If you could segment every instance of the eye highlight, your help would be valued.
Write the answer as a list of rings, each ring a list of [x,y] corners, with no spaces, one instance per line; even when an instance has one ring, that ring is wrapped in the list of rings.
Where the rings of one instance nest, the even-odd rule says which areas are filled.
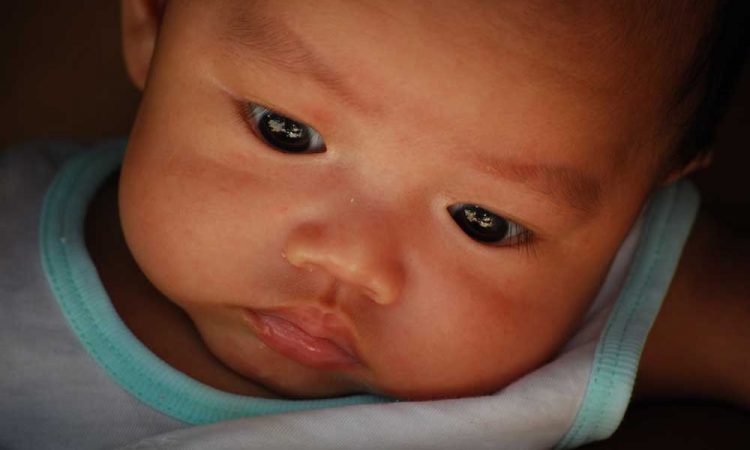
[[[246,103],[243,107],[244,118],[249,124],[257,137],[276,150],[287,153],[316,153],[325,151],[325,144],[320,134],[313,127],[291,119],[265,107],[251,103]]]
[[[528,242],[532,235],[531,231],[520,225],[477,205],[471,204],[455,204],[447,208],[453,219],[462,230],[471,238],[481,243],[502,246],[513,246]]]

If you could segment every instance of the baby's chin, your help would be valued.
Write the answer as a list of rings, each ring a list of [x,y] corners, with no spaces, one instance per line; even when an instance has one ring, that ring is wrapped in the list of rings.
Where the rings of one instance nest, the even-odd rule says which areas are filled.
[[[258,384],[278,398],[293,399],[320,399],[342,397],[353,395],[371,395],[407,401],[421,401],[472,397],[490,394],[498,390],[497,385],[478,386],[470,383],[457,386],[434,385],[414,383],[419,377],[401,380],[395,383],[389,383],[374,379],[372,384],[334,373],[312,369],[292,363],[292,367],[284,363],[278,365],[265,367],[265,370],[248,370],[243,367],[233,367],[232,361],[226,361],[227,365],[250,381]]]
[[[289,369],[287,365],[283,364],[278,367],[268,368],[259,375],[253,372],[245,371],[242,375],[252,382],[258,383],[279,398],[292,399],[320,399],[342,397],[361,394],[378,394],[377,391],[367,389],[354,382],[346,380],[335,374],[326,372],[310,373],[310,369],[303,367]]]
[[[361,385],[354,386],[344,382],[334,381],[325,378],[317,379],[287,373],[285,377],[270,378],[262,381],[262,387],[273,393],[276,398],[293,399],[320,399],[342,397],[354,395],[372,395],[406,401],[423,401],[472,397],[490,394],[498,390],[494,388],[463,387],[447,389],[443,387],[418,387],[410,386],[380,387]],[[255,377],[248,377],[248,380],[261,384]]]

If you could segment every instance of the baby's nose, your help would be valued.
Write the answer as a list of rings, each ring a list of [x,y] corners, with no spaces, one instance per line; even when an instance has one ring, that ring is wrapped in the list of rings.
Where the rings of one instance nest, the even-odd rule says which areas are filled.
[[[394,303],[400,295],[404,279],[404,270],[395,240],[388,237],[386,232],[375,223],[343,220],[343,223],[304,223],[292,230],[286,242],[284,254],[289,263],[298,268],[323,271],[337,281],[355,289],[361,294],[380,305],[388,305]]]

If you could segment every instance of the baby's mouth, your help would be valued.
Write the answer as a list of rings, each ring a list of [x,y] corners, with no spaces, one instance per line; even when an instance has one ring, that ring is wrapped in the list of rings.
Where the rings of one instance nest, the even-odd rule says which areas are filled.
[[[244,308],[244,318],[259,339],[272,350],[300,364],[317,369],[330,370],[350,368],[360,363],[359,359],[355,354],[347,338],[325,327],[320,318],[320,313],[310,315],[307,311],[297,310],[271,311],[256,311]]]

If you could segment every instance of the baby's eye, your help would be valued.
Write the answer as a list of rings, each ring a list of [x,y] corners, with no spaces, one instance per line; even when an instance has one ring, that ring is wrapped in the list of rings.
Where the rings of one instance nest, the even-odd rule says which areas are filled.
[[[524,227],[500,216],[477,205],[469,204],[458,204],[452,205],[447,208],[453,219],[467,235],[478,242],[494,244],[502,246],[512,246],[518,244],[525,243],[531,235],[530,231]]]
[[[249,103],[244,106],[246,118],[255,134],[273,148],[280,151],[290,153],[313,153],[325,151],[325,144],[320,134],[313,128],[303,123],[291,119],[259,105]]]

